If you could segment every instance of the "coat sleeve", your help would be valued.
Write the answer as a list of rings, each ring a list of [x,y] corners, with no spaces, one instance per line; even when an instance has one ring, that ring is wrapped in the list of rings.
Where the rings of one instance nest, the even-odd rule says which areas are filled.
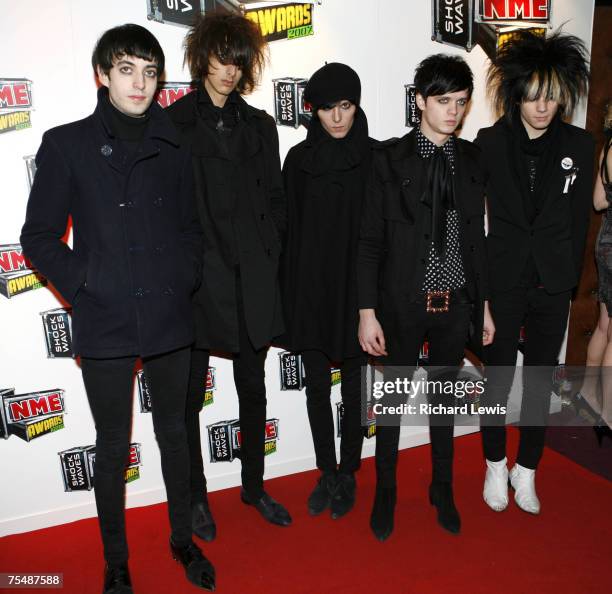
[[[580,163],[580,169],[577,173],[576,187],[572,195],[571,209],[572,213],[572,248],[577,279],[580,279],[583,262],[586,239],[589,226],[592,205],[593,185],[592,174],[594,166],[595,152],[594,141],[590,134],[585,138],[584,147],[581,151],[583,157]]]
[[[358,297],[359,309],[365,309],[376,308],[378,303],[379,279],[379,271],[384,249],[384,220],[382,214],[382,191],[381,182],[376,172],[376,157],[375,157],[366,187],[361,219],[358,253],[357,271],[358,281]]]
[[[280,161],[278,132],[275,124],[273,118],[267,118],[269,131],[266,135],[269,143],[270,156],[269,187],[271,210],[272,217],[282,242],[282,239],[286,230],[287,220],[286,204],[283,186]]]
[[[190,152],[189,150],[182,150],[182,162],[179,186],[179,197],[181,212],[181,241],[186,252],[189,256],[198,274],[198,279],[201,279],[201,273],[203,246],[203,234],[196,202],[193,168]]]
[[[62,152],[48,131],[44,136],[35,160],[37,169],[27,206],[26,219],[22,229],[20,240],[25,254],[42,274],[49,279],[66,300],[72,303],[79,289],[86,281],[87,262],[79,258],[75,254],[62,239],[65,234],[70,213],[73,195],[71,172]]]

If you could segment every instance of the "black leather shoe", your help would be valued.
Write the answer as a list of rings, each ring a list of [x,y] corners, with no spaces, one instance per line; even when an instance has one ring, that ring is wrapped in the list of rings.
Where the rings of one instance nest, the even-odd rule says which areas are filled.
[[[130,576],[127,564],[116,566],[112,566],[106,565],[104,577],[104,587],[103,594],[133,594]]]
[[[242,487],[240,495],[242,502],[248,505],[253,505],[259,512],[265,520],[273,524],[281,526],[291,526],[292,520],[290,515],[284,506],[277,502],[265,492],[259,499],[252,499]]]
[[[459,514],[455,506],[451,482],[441,482],[433,481],[429,488],[429,499],[431,504],[437,508],[437,521],[444,529],[454,534],[460,533],[461,523]]]
[[[375,498],[370,520],[370,526],[374,534],[379,541],[383,542],[392,534],[394,527],[394,513],[396,502],[396,487],[377,487],[376,490]]]
[[[204,499],[204,501],[199,503],[194,504],[191,508],[191,518],[192,530],[194,534],[205,541],[210,542],[214,540],[216,536],[216,525],[213,517],[211,513],[207,499]]]
[[[215,571],[213,566],[207,558],[202,553],[200,549],[196,544],[192,542],[185,546],[180,547],[175,545],[170,538],[170,546],[173,558],[181,564],[185,570],[186,577],[194,585],[209,591],[215,591]]]
[[[308,498],[308,510],[309,514],[315,516],[320,514],[330,506],[333,494],[336,487],[336,472],[323,472],[317,482],[317,484]]]
[[[356,482],[353,474],[343,473],[339,473],[337,478],[336,489],[334,492],[331,503],[331,518],[337,519],[343,516],[353,508],[355,502]]]

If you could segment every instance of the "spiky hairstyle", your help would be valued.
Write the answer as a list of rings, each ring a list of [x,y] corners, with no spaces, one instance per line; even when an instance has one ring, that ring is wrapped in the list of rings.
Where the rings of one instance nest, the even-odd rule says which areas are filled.
[[[559,103],[559,112],[562,117],[570,116],[579,100],[588,91],[589,71],[589,54],[584,44],[578,37],[557,31],[548,37],[544,37],[527,30],[516,32],[511,40],[503,45],[488,70],[487,85],[498,113],[503,113],[510,119],[523,101],[531,101],[543,96],[555,100]]]

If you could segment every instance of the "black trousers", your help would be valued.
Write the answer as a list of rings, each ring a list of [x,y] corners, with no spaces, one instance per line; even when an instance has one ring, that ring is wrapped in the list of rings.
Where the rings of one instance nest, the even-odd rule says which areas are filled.
[[[546,422],[550,405],[552,382],[552,367],[556,365],[566,328],[571,294],[569,291],[553,295],[547,294],[543,288],[517,287],[491,299],[490,306],[496,329],[494,343],[485,348],[484,358],[488,366],[501,366],[492,370],[488,377],[486,399],[488,404],[500,403],[505,405],[513,383],[520,330],[524,323],[526,337],[524,350],[523,391],[521,407],[519,451],[515,462],[527,468],[536,469],[542,455],[545,441]],[[501,461],[506,455],[506,430],[504,422],[487,426],[486,420],[481,419],[481,432],[485,458],[494,461]]]
[[[109,359],[81,358],[81,368],[86,391],[96,428],[96,453],[94,467],[94,483],[96,503],[106,562],[110,565],[125,563],[128,558],[124,510],[125,491],[124,474],[128,459],[132,414],[135,356]],[[185,433],[184,412],[190,361],[190,348],[186,348],[142,360],[151,395],[153,425],[161,456],[162,472],[167,493],[169,514],[173,541],[180,546],[188,544],[191,540],[189,489],[189,468],[187,444]]]
[[[335,471],[337,467],[334,432],[333,412],[330,400],[331,393],[330,360],[322,351],[308,350],[301,353],[305,371],[306,395],[307,410],[315,451],[317,467],[323,471]],[[368,361],[364,355],[347,359],[340,364],[341,376],[341,393],[344,412],[342,426],[339,471],[343,473],[354,473],[360,466],[363,435],[360,410],[361,400],[361,369]]]
[[[254,498],[260,498],[263,492],[264,459],[266,410],[265,363],[268,347],[255,350],[248,336],[241,292],[238,286],[237,293],[237,308],[240,352],[233,354],[233,373],[239,404],[239,416],[241,435],[241,476],[243,488]],[[202,501],[206,490],[206,481],[204,472],[201,446],[199,413],[202,409],[205,389],[205,383],[210,354],[208,350],[193,349],[185,418],[189,448],[191,485],[191,505]]]
[[[416,366],[421,346],[427,337],[429,343],[429,365],[457,367],[463,359],[472,308],[472,304],[451,304],[448,313],[426,313],[425,303],[412,303],[407,306],[398,328],[394,328],[392,333],[386,332],[388,356],[383,359],[386,368],[390,366]],[[453,436],[454,428],[452,416],[444,415],[429,416],[432,466],[432,477],[433,481],[452,482],[453,444]],[[377,484],[382,487],[394,487],[396,483],[396,472],[400,431],[400,426],[376,426],[376,456]],[[450,405],[452,401],[442,403]],[[388,373],[385,369],[385,380]]]

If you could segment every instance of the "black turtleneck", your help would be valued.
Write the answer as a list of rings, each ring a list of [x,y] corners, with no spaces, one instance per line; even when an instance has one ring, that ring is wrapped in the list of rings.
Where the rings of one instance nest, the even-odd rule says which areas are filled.
[[[124,145],[127,154],[131,154],[136,151],[143,137],[150,118],[148,111],[141,117],[135,117],[127,115],[118,110],[111,102],[107,94],[105,100],[105,110],[108,117],[108,123],[114,136]]]

